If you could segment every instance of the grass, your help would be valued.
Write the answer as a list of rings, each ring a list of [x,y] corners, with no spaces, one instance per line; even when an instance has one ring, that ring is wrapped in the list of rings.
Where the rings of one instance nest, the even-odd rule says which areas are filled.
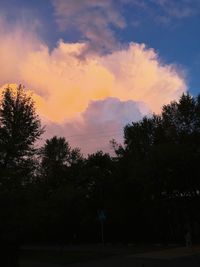
[[[84,262],[94,260],[98,260],[109,257],[114,255],[125,254],[135,254],[153,251],[158,251],[169,247],[164,246],[148,245],[134,245],[132,246],[114,246],[98,247],[91,249],[90,248],[86,249],[83,245],[83,250],[63,250],[58,248],[48,249],[42,249],[38,248],[32,249],[25,249],[21,250],[21,260],[45,263],[63,264],[68,264],[80,262]]]
[[[25,249],[27,250],[22,250],[21,255],[21,260],[27,260],[44,263],[66,264],[67,264],[79,262],[82,262],[101,259],[109,256],[111,254],[101,252],[93,251],[64,251],[57,249],[59,250],[37,250]]]

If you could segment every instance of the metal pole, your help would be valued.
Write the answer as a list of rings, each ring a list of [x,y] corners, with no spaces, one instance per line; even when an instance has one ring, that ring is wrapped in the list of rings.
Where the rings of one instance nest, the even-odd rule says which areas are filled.
[[[104,245],[104,223],[102,219],[101,221],[101,236],[103,247]]]

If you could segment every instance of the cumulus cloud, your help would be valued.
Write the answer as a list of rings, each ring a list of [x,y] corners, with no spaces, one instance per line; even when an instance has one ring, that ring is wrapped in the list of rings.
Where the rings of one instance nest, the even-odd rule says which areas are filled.
[[[75,120],[72,122],[67,122],[63,124],[47,124],[47,131],[45,137],[49,137],[55,135],[65,136],[72,146],[76,146],[81,147],[84,154],[92,153],[97,150],[102,150],[102,149],[106,152],[113,153],[112,148],[109,141],[114,138],[120,143],[123,143],[123,129],[124,125],[134,121],[140,120],[144,115],[144,114],[148,114],[148,109],[144,103],[140,102],[136,102],[131,100],[127,101],[120,101],[119,99],[110,97],[104,100],[95,101],[91,101],[85,111],[81,115],[81,120]]]
[[[7,83],[14,83],[19,81],[23,82],[21,75],[20,68],[21,70],[21,64],[26,61],[28,55],[34,51],[40,50],[43,46],[42,41],[38,39],[34,32],[33,28],[29,27],[29,32],[26,27],[21,25],[15,25],[14,29],[10,25],[8,25],[2,17],[0,17],[0,56],[0,84]]]
[[[84,134],[90,133],[92,128],[99,130],[102,128],[103,130],[108,128],[109,133],[112,129],[122,130],[122,120],[124,125],[130,118],[140,118],[140,114],[147,114],[149,111],[154,112],[159,112],[163,104],[167,103],[173,99],[177,99],[186,89],[186,84],[184,79],[175,66],[162,64],[157,53],[152,49],[147,48],[144,44],[131,43],[127,47],[105,55],[94,54],[92,55],[88,54],[85,60],[80,60],[80,56],[87,45],[84,43],[75,43],[71,44],[60,41],[54,49],[50,52],[47,45],[43,42],[33,33],[25,31],[20,27],[7,31],[4,24],[0,23],[0,52],[1,56],[0,61],[0,85],[7,83],[21,83],[34,92],[33,96],[36,103],[37,110],[45,123],[48,124],[49,132],[53,132],[53,128],[60,132],[66,133],[70,128],[70,135],[75,135],[80,132],[81,133],[81,126]],[[95,142],[96,147],[102,142]],[[85,144],[84,140],[81,145]]]

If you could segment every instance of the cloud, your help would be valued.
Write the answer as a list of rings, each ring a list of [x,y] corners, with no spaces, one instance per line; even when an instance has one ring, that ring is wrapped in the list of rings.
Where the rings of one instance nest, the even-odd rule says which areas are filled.
[[[186,88],[185,81],[173,65],[162,65],[159,61],[157,54],[153,49],[148,49],[143,45],[132,43],[125,50],[116,51],[109,55],[88,57],[85,61],[79,60],[78,54],[81,54],[85,44],[68,44],[61,41],[57,47],[50,53],[47,47],[42,46],[37,50],[32,50],[27,54],[25,59],[15,66],[18,74],[18,79],[22,81],[40,95],[42,98],[39,108],[41,114],[53,121],[61,122],[67,119],[78,116],[86,109],[91,100],[101,100],[111,96],[116,97],[124,101],[130,100],[143,101],[149,106],[152,111],[158,112],[163,104],[168,102],[172,99],[176,99]],[[15,56],[18,54],[16,50]]]
[[[28,30],[26,26],[22,26],[21,24],[16,24],[14,28],[10,25],[9,26],[1,16],[0,19],[0,42],[1,40],[0,49],[0,70],[1,68],[0,75],[0,84],[6,83],[10,83],[8,82],[14,83],[19,81],[24,82],[21,76],[21,65],[26,61],[28,56],[35,51],[42,49],[43,45],[42,41],[38,39],[34,32],[35,26],[31,27],[31,25]]]
[[[117,2],[112,0],[75,0],[52,0],[53,5],[55,9],[56,20],[61,30],[65,31],[68,30],[78,30],[81,34],[81,38],[85,41],[87,41],[87,46],[85,46],[85,53],[98,52],[106,52],[111,50],[119,45],[118,41],[116,40],[113,27],[116,28],[124,28],[126,24],[124,19],[119,10],[121,5],[122,0],[117,0]]]
[[[72,122],[67,122],[61,125],[53,123],[47,124],[47,131],[44,138],[48,138],[54,135],[66,136],[65,137],[73,147],[77,146],[82,148],[82,152],[86,155],[89,153],[92,153],[97,150],[102,150],[102,149],[106,152],[113,153],[109,140],[116,139],[119,143],[123,143],[123,129],[124,125],[141,119],[143,115],[148,113],[148,109],[143,102],[135,102],[131,100],[127,101],[120,101],[119,99],[110,97],[104,100],[95,101],[91,101],[85,111],[81,115],[81,120],[76,120]]]
[[[142,0],[135,0],[131,1],[131,0],[128,3],[135,7],[140,9],[148,15],[152,16],[156,22],[160,22],[164,24],[167,24],[175,20],[180,20],[194,16],[199,15],[200,13],[200,1],[198,0],[181,0],[177,1],[173,0],[152,0],[148,1]]]
[[[21,83],[34,92],[33,97],[36,103],[37,111],[49,128],[52,123],[52,128],[64,133],[70,128],[70,134],[75,135],[80,132],[82,127],[84,134],[90,134],[92,128],[99,130],[108,128],[108,133],[113,129],[121,130],[123,125],[127,122],[128,113],[130,112],[130,118],[140,118],[140,113],[145,114],[149,112],[159,112],[163,104],[169,103],[172,99],[177,99],[187,88],[185,80],[179,70],[176,66],[162,63],[157,53],[153,49],[147,48],[144,44],[130,43],[128,46],[105,55],[93,54],[88,54],[83,61],[79,59],[87,44],[85,43],[67,43],[60,41],[57,46],[51,52],[46,44],[42,41],[31,31],[27,32],[18,26],[8,30],[3,22],[0,22],[0,52],[1,56],[0,63],[0,86],[9,83]],[[134,101],[134,110],[130,101]],[[96,147],[102,143],[96,141]],[[109,129],[109,123],[114,126]],[[86,143],[83,139],[82,145]]]
[[[176,18],[180,19],[189,17],[199,14],[200,2],[199,0],[181,0],[177,1],[171,0],[153,0],[153,2],[161,7],[167,17]]]

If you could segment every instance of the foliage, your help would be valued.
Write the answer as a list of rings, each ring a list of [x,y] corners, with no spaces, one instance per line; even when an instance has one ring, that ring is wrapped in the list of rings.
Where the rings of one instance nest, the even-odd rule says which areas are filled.
[[[64,137],[55,136],[45,141],[39,152],[35,149],[34,144],[43,131],[39,118],[35,113],[34,102],[20,86],[15,93],[9,87],[3,93],[0,109],[0,170],[1,174],[0,195],[0,204],[2,219],[0,223],[1,229],[9,229],[15,227],[13,231],[18,231],[22,240],[29,242],[57,242],[61,244],[68,242],[99,242],[101,226],[97,216],[98,210],[104,210],[106,215],[105,228],[105,240],[112,242],[134,242],[138,241],[165,242],[181,241],[185,230],[193,231],[193,235],[196,239],[200,238],[200,217],[198,212],[200,203],[200,171],[199,167],[200,149],[200,96],[195,98],[187,94],[182,95],[179,101],[174,101],[164,106],[160,115],[154,114],[139,121],[125,126],[124,131],[124,145],[119,145],[112,139],[112,144],[116,153],[114,157],[99,151],[84,158],[78,148],[72,148]]]
[[[2,98],[0,105],[0,160],[1,180],[1,184],[8,183],[11,185],[19,186],[26,181],[22,179],[27,175],[27,172],[32,172],[33,156],[35,152],[34,145],[35,142],[40,136],[43,132],[39,118],[35,111],[34,103],[30,96],[29,97],[22,86],[20,86],[14,91],[8,87],[3,91]]]

